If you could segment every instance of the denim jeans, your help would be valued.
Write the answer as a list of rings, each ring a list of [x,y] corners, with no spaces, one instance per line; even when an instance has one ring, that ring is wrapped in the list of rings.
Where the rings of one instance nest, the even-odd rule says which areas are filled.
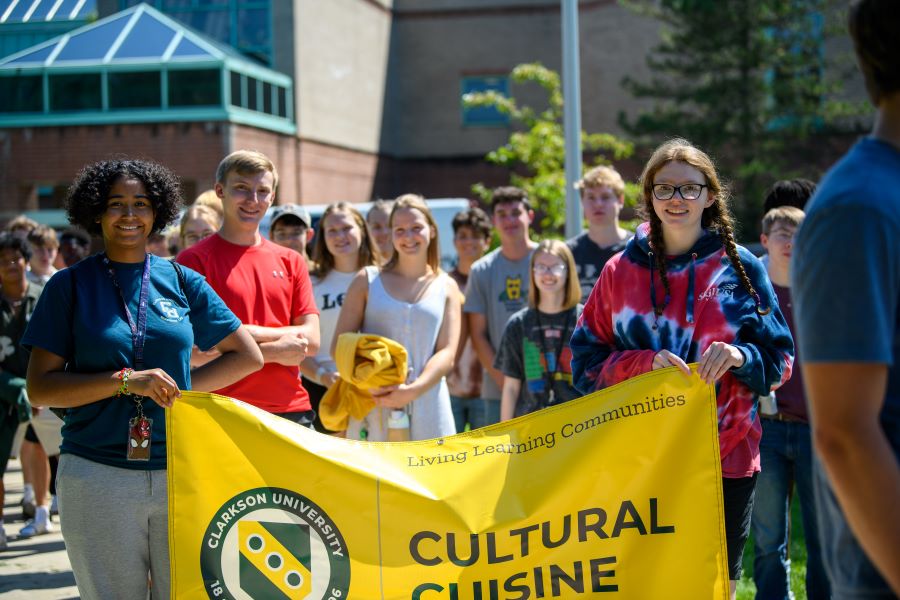
[[[466,398],[450,395],[450,408],[453,412],[453,422],[456,423],[456,433],[461,433],[466,430],[467,422],[473,430],[484,426],[484,405],[480,398]]]
[[[812,455],[810,426],[803,423],[762,419],[763,432],[760,444],[761,472],[758,479],[751,526],[755,541],[754,580],[757,588],[756,598],[763,600],[785,600],[793,598],[789,590],[790,562],[788,558],[788,522],[790,514],[790,491],[795,484],[799,499],[808,557],[806,580],[807,593],[810,600],[826,599],[830,597],[829,584],[824,569],[816,519],[813,486]]]
[[[820,527],[824,559],[834,596],[842,600],[893,600],[897,598],[860,546],[849,526],[834,495],[820,459],[816,457],[814,462],[816,503]]]
[[[451,406],[456,426],[457,432],[463,432],[468,422],[472,430],[499,422],[499,401],[486,400],[482,398],[464,398],[451,395]]]
[[[501,403],[500,399],[492,400],[494,399],[483,399],[484,423],[482,426],[492,425],[500,422],[500,407]]]

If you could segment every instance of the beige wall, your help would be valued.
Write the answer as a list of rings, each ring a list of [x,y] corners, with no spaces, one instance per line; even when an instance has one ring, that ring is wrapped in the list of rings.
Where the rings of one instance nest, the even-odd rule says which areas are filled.
[[[460,106],[460,83],[463,76],[472,74],[507,73],[519,63],[538,62],[557,71],[561,70],[561,32],[558,2],[538,1],[516,3],[494,0],[488,3],[474,4],[463,1],[440,3],[469,9],[453,11],[412,11],[429,5],[413,0],[398,0],[391,55],[383,151],[398,157],[469,156],[483,154],[501,144],[508,138],[509,130],[501,127],[466,127],[462,125]],[[634,104],[619,82],[627,74],[642,76],[646,71],[644,55],[657,42],[658,28],[655,22],[643,19],[607,0],[583,1],[580,12],[580,48],[582,72],[582,116],[584,129],[594,132],[619,132],[617,112]],[[527,103],[539,102],[544,96],[540,91],[530,87],[512,89],[513,95]]]
[[[385,3],[373,0],[296,0],[296,61],[295,81],[298,133],[301,138],[368,152],[377,152],[380,144],[385,85],[391,25],[391,14]]]

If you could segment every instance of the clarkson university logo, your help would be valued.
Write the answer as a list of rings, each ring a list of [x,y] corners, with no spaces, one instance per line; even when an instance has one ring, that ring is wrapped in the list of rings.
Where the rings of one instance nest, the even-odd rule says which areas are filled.
[[[204,534],[200,556],[201,575],[209,598],[217,600],[267,600],[271,599],[310,600],[346,600],[350,582],[350,564],[345,542],[333,520],[308,498],[287,489],[264,487],[248,490],[234,496],[217,511]]]

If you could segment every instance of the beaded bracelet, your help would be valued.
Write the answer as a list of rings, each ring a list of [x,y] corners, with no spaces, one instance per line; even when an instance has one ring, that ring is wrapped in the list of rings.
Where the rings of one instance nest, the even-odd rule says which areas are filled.
[[[116,394],[117,397],[129,394],[128,385],[128,379],[135,371],[131,368],[123,368],[114,375],[118,378],[121,382],[117,391]]]

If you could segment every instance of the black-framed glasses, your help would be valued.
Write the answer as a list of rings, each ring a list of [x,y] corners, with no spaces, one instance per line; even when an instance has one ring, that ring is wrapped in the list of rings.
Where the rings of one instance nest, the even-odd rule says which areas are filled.
[[[676,192],[685,200],[695,200],[699,198],[704,188],[709,187],[704,184],[688,183],[677,186],[669,184],[654,184],[652,187],[654,196],[658,200],[664,201],[673,198]]]

